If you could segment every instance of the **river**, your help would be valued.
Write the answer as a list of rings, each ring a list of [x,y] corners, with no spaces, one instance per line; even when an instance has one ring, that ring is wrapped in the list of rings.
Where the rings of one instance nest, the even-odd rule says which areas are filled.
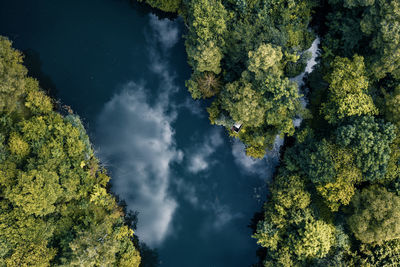
[[[136,233],[143,242],[157,251],[161,267],[248,266],[257,262],[256,253],[257,245],[251,237],[251,230],[248,226],[254,213],[260,210],[266,194],[266,182],[271,176],[277,163],[277,148],[269,153],[265,159],[256,161],[246,157],[241,144],[229,138],[220,127],[210,125],[205,111],[206,103],[192,100],[184,85],[184,81],[190,76],[190,69],[187,64],[182,34],[184,29],[181,19],[161,19],[142,6],[119,0],[54,1],[0,0],[0,34],[7,36],[14,42],[14,46],[26,54],[25,63],[29,68],[29,73],[40,80],[41,85],[64,104],[69,105],[82,119],[93,142],[96,153],[110,172],[113,192],[125,200],[129,209],[138,212],[138,227]]]

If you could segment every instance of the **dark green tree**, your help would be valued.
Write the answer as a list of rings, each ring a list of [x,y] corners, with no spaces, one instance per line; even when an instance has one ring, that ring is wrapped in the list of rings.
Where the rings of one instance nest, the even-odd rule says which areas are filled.
[[[363,117],[356,117],[351,119],[349,124],[339,127],[336,132],[336,140],[339,145],[350,148],[354,151],[356,164],[358,168],[360,168],[363,173],[364,179],[368,181],[375,181],[384,178],[391,152],[390,145],[396,136],[396,130],[395,126],[378,119],[376,120],[372,117],[365,116]]]

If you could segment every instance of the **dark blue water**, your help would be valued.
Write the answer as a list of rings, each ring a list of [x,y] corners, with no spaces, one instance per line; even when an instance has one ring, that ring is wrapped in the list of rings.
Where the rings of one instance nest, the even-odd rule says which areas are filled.
[[[7,36],[14,42],[14,46],[27,54],[25,61],[32,75],[39,78],[41,85],[64,104],[69,105],[83,119],[98,155],[109,170],[112,177],[112,190],[127,202],[128,208],[139,212],[137,235],[152,248],[158,250],[161,266],[175,267],[180,266],[248,266],[257,261],[255,252],[257,248],[248,226],[254,213],[260,209],[265,191],[265,183],[275,163],[275,157],[256,162],[244,157],[242,145],[232,140],[218,127],[209,125],[204,103],[193,101],[184,86],[184,82],[191,74],[187,64],[182,36],[185,30],[181,20],[160,19],[139,6],[116,0],[56,1],[0,0],[0,34]]]

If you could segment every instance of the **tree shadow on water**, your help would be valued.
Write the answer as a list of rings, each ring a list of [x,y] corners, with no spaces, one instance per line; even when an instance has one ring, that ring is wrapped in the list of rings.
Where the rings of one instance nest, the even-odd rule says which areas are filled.
[[[255,234],[257,230],[257,223],[264,219],[264,212],[260,211],[259,212],[255,212],[248,226],[252,231],[253,234]],[[264,248],[260,246],[259,246],[256,251],[257,259],[258,257],[258,262],[252,265],[251,267],[260,267],[264,266],[263,261],[266,257],[267,250]],[[256,242],[255,238],[254,241],[255,242]]]
[[[145,243],[140,243],[140,250],[141,260],[140,267],[156,267],[160,266],[161,261],[160,261],[158,253],[156,249],[152,249],[148,247]]]
[[[135,234],[132,240],[137,248],[138,248],[140,252],[141,260],[140,267],[156,267],[160,266],[161,261],[160,261],[158,253],[156,249],[151,248],[143,242],[142,243]],[[124,214],[124,221],[127,226],[136,231],[137,227],[138,218],[139,212],[130,210],[128,208],[125,200],[120,199],[119,195],[114,194],[119,205],[122,209]]]
[[[24,57],[24,64],[28,70],[28,76],[32,77],[38,80],[40,86],[48,95],[54,99],[56,99],[57,94],[58,92],[55,84],[49,75],[45,74],[42,70],[42,61],[41,61],[39,53],[31,49],[28,49],[23,51]]]
[[[163,19],[167,18],[171,20],[178,18],[178,14],[174,13],[165,12],[158,9],[152,7],[146,3],[145,4],[145,0],[142,1],[144,2],[139,2],[136,0],[112,0],[114,1],[123,2],[127,2],[130,4],[131,8],[138,12],[138,14],[142,16],[146,16],[150,13],[156,15],[159,19]]]

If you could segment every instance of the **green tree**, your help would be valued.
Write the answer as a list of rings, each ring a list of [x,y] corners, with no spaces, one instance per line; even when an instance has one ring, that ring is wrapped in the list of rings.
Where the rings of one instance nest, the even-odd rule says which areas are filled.
[[[394,124],[398,127],[400,127],[400,86],[396,86],[392,93],[388,93],[383,90],[384,96],[385,105],[384,110],[385,119],[386,119]]]
[[[8,141],[9,149],[10,152],[20,158],[22,158],[28,155],[30,149],[28,143],[23,140],[17,133],[13,132],[12,132]]]
[[[399,1],[395,0],[383,1],[385,0],[375,0],[373,5],[365,9],[362,20],[360,23],[363,33],[373,38],[370,45],[374,52],[370,58],[371,63],[370,70],[378,79],[385,77],[387,73],[391,73],[395,78],[400,79],[400,5]]]
[[[368,93],[368,88],[369,84],[365,72],[363,57],[355,55],[352,61],[346,58],[336,57],[334,61],[331,64],[332,72],[327,75],[326,79],[329,83],[328,94],[328,102],[322,104],[321,111],[325,115],[325,119],[332,123],[336,123],[343,118],[356,115],[374,115],[378,113],[377,109],[374,105],[372,98]]]
[[[226,24],[227,16],[227,12],[222,4],[219,0],[202,0],[198,1],[192,1],[189,6],[190,15],[188,16],[189,32],[185,43],[187,51],[189,64],[194,68],[194,73],[208,71],[217,74],[221,73],[220,63],[222,56],[222,50],[225,44]]]
[[[12,43],[6,37],[0,36],[0,112],[4,111],[9,112],[13,111],[19,103],[19,99],[25,92],[26,76],[27,72],[26,68],[22,64],[23,58],[22,54],[18,51],[12,48]]]
[[[333,211],[337,211],[340,205],[348,205],[356,190],[355,184],[362,181],[362,173],[360,169],[356,167],[353,153],[349,149],[345,149],[333,146],[331,144],[329,153],[332,160],[335,176],[330,180],[320,181],[315,184],[318,193],[323,197],[329,208]]]
[[[221,72],[221,61],[223,57],[223,52],[225,44],[225,36],[227,29],[226,22],[228,18],[228,14],[220,0],[203,0],[199,1],[191,1],[188,5],[188,15],[186,19],[189,26],[189,31],[185,43],[189,64],[193,69],[193,73],[191,79],[185,82],[194,99],[210,96],[202,90],[202,84],[199,85],[199,77],[205,76],[204,72],[218,74]]]
[[[28,173],[19,173],[17,177],[17,184],[10,190],[5,190],[5,196],[15,205],[20,207],[28,214],[34,214],[38,216],[46,215],[55,211],[55,205],[54,205],[61,193],[61,188],[59,184],[59,178],[57,174],[53,172],[43,169],[38,170],[33,170]]]
[[[265,74],[269,74],[278,76],[282,76],[282,71],[281,62],[283,55],[280,47],[274,47],[270,44],[262,44],[254,51],[249,51],[248,56],[249,57],[248,62],[248,70],[254,74],[256,80],[262,80],[265,76]]]
[[[243,124],[243,130],[237,135],[246,145],[246,155],[263,158],[266,148],[272,146],[277,134],[284,136],[285,134],[292,135],[294,131],[293,119],[300,110],[299,97],[296,86],[286,78],[282,78],[283,72],[279,67],[282,54],[279,48],[274,48],[270,45],[263,45],[253,52],[249,52],[248,71],[244,71],[240,79],[226,85],[225,89],[220,94],[215,106],[209,111],[223,117],[231,118],[235,122]],[[221,120],[217,118],[212,118],[213,123],[221,122],[220,124],[226,126],[229,130],[232,125],[225,125],[225,120]],[[215,112],[215,108],[219,108],[220,112]]]
[[[363,173],[364,178],[369,181],[375,181],[384,178],[391,152],[390,145],[396,136],[395,126],[390,123],[386,123],[380,120],[376,120],[372,117],[365,116],[367,117],[356,117],[350,120],[349,124],[337,128],[336,135],[336,140],[338,144],[352,149],[355,156],[356,165]]]
[[[297,220],[301,218],[292,215],[298,215],[303,213],[311,203],[310,194],[305,189],[304,181],[298,176],[293,176],[288,177],[282,176],[276,177],[276,183],[273,185],[271,198],[265,208],[264,220],[260,221],[257,227],[257,231],[253,238],[257,238],[257,243],[264,247],[268,248],[272,250],[277,250],[280,242],[283,242],[282,238],[286,237],[286,228],[288,224],[298,222]]]
[[[294,242],[294,250],[297,255],[299,259],[316,258],[323,258],[329,251],[333,245],[335,241],[334,231],[335,229],[333,226],[328,224],[321,220],[317,220],[313,221],[306,221],[304,228],[299,230],[299,236]]]
[[[341,147],[325,139],[320,141],[316,141],[314,136],[310,135],[301,143],[286,151],[284,161],[286,168],[296,172],[299,171],[313,183],[317,191],[323,198],[327,206],[333,211],[337,211],[341,205],[348,205],[356,190],[356,184],[362,181],[362,171],[356,166],[355,157],[351,149]]]
[[[53,107],[51,99],[47,96],[45,94],[43,91],[39,90],[39,82],[31,78],[26,78],[26,89],[27,95],[25,101],[25,106],[29,109],[35,114],[44,113],[44,114],[49,113],[52,111]]]
[[[223,56],[220,48],[212,41],[206,41],[205,43],[201,43],[197,46],[187,48],[187,51],[193,61],[193,65],[196,71],[201,72],[211,72],[217,74],[221,72],[220,62]]]
[[[54,248],[49,247],[48,240],[54,232],[54,224],[48,221],[28,215],[20,208],[10,208],[13,206],[6,200],[2,200],[0,204],[0,238],[2,245],[2,253],[1,258],[5,266],[50,266],[50,261],[55,257],[56,251]]]
[[[400,239],[394,239],[396,240],[385,241],[380,244],[361,244],[359,252],[356,257],[356,261],[357,260],[356,264],[360,266],[398,266],[400,263]]]
[[[257,232],[252,236],[257,239],[257,243],[266,248],[268,256],[264,266],[285,266],[304,265],[307,260],[311,258],[322,258],[329,252],[335,241],[335,227],[321,220],[316,220],[310,207],[311,201],[310,195],[305,189],[304,181],[298,176],[293,175],[289,176],[284,176],[278,175],[272,189],[271,199],[265,204],[264,219],[257,224]]]
[[[113,225],[112,222],[105,221],[105,222],[96,225],[92,225],[89,229],[79,232],[77,238],[69,244],[72,251],[72,257],[71,266],[98,266],[102,265],[107,266],[129,266],[127,265],[119,265],[119,260],[118,255],[120,248],[120,239],[132,236],[134,231],[128,229],[126,226],[117,225]],[[130,255],[134,257],[130,259],[129,255],[124,255],[124,264],[130,263],[139,264],[139,261],[133,262],[134,258],[139,259],[140,259],[138,253]]]
[[[234,121],[243,123],[247,126],[252,127],[257,127],[262,125],[265,121],[265,116],[267,109],[266,105],[263,105],[264,99],[262,90],[261,92],[252,88],[252,84],[247,82],[241,82],[243,83],[237,81],[226,86],[226,90],[224,90],[222,101],[222,108],[227,111]]]
[[[289,152],[291,157],[292,156],[295,158],[294,162],[314,184],[323,184],[333,182],[335,181],[336,172],[335,165],[335,146],[324,139],[320,142],[312,141],[295,148],[295,150]]]
[[[180,9],[182,4],[182,0],[139,0],[137,1],[142,2],[144,1],[153,7],[161,10],[167,12],[171,12],[176,13],[180,12]]]
[[[393,193],[386,190],[385,188],[375,186],[362,190],[360,193],[356,194],[352,201],[354,212],[349,218],[348,221],[349,226],[357,239],[364,243],[373,243],[382,244],[382,242],[400,238],[400,198]]]
[[[383,78],[390,74],[396,78],[400,78],[400,71],[399,67],[400,57],[400,51],[399,45],[400,41],[399,18],[400,3],[396,0],[387,1],[383,0],[330,0],[331,7],[334,11],[328,15],[328,29],[326,37],[327,50],[337,55],[350,56],[354,53],[358,53],[365,57],[367,63],[367,69],[372,78],[378,80]]]

